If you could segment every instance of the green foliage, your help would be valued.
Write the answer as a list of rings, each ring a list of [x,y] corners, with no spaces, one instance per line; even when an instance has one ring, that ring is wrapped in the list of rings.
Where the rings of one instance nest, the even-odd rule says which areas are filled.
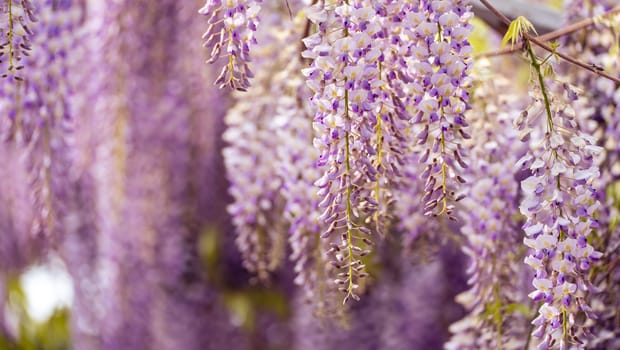
[[[501,47],[504,47],[510,40],[511,46],[512,46],[523,38],[524,34],[532,32],[536,35],[536,31],[532,23],[523,16],[518,16],[515,20],[511,22],[507,31],[501,42]]]

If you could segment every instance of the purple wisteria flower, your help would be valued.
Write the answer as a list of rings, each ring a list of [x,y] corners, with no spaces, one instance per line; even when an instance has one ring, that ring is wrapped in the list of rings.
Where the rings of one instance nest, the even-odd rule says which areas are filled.
[[[514,217],[518,210],[518,183],[514,166],[519,156],[526,152],[525,145],[518,142],[518,134],[510,125],[513,118],[521,112],[522,104],[510,89],[509,82],[491,75],[488,62],[482,61],[476,65],[476,72],[480,80],[476,82],[474,92],[474,109],[469,111],[468,115],[472,128],[479,131],[479,136],[467,143],[472,165],[464,174],[467,180],[465,198],[459,202],[463,226],[459,229],[466,240],[462,248],[470,261],[468,271],[470,289],[456,297],[469,312],[466,317],[450,326],[454,337],[445,345],[445,349],[524,349],[527,336],[527,319],[530,306],[525,286],[530,278],[529,270],[523,273],[522,262],[525,252],[520,243],[523,237],[520,227],[522,220]]]
[[[468,108],[468,55],[472,48],[466,40],[472,28],[467,22],[471,16],[466,2],[437,1],[408,3],[387,1],[369,4],[364,1],[339,2],[312,5],[308,11],[308,17],[320,30],[303,40],[308,50],[303,54],[314,61],[303,71],[314,94],[313,103],[317,109],[315,117],[315,146],[320,150],[319,165],[327,168],[316,184],[324,200],[320,203],[325,210],[321,217],[329,225],[324,237],[340,232],[342,240],[334,243],[335,266],[350,270],[342,273],[343,290],[353,297],[352,289],[357,288],[352,267],[362,262],[355,258],[356,252],[365,254],[369,242],[366,236],[373,231],[382,232],[390,221],[389,208],[395,197],[393,191],[400,186],[406,154],[410,152],[407,119],[416,123],[429,122],[417,132],[420,143],[425,144],[430,134],[435,141],[421,157],[421,162],[428,165],[422,175],[426,181],[425,212],[445,213],[452,217],[453,205],[448,202],[456,198],[456,186],[451,182],[464,182],[455,172],[456,165],[465,168],[464,153],[457,139],[470,138],[464,129],[467,125],[464,114]],[[407,102],[411,102],[417,109],[406,109]],[[371,231],[367,224],[374,221],[375,225]],[[433,101],[442,103],[432,108]],[[418,99],[411,100],[411,93]]]
[[[209,27],[203,36],[205,46],[212,49],[208,63],[214,63],[222,56],[226,61],[219,75],[215,81],[216,85],[223,87],[228,86],[234,89],[245,91],[250,85],[249,79],[254,76],[248,65],[250,58],[250,50],[252,45],[256,44],[254,33],[257,29],[259,21],[258,15],[261,9],[260,4],[263,0],[207,0],[204,6],[199,10],[200,14],[207,16]]]
[[[28,56],[31,49],[31,40],[34,33],[33,22],[37,22],[36,10],[30,0],[4,0],[0,6],[0,13],[2,20],[0,27],[0,35],[2,39],[0,46],[0,77],[18,81],[23,81],[23,75],[19,72],[25,68],[25,66],[21,59]]]
[[[67,198],[77,197],[72,219],[83,222],[62,243],[62,250],[75,282],[76,304],[71,317],[76,348],[101,349],[147,348],[170,349],[220,349],[225,346],[241,349],[247,348],[247,338],[234,327],[214,285],[208,282],[198,256],[198,238],[207,230],[217,230],[209,220],[216,216],[224,217],[225,200],[214,200],[218,181],[223,182],[224,170],[217,170],[217,177],[207,175],[219,150],[215,145],[220,136],[214,126],[221,122],[225,113],[227,94],[211,87],[209,81],[217,74],[209,68],[196,75],[196,66],[201,64],[201,47],[187,45],[186,36],[201,35],[201,19],[192,8],[175,1],[93,1],[87,4],[88,39],[82,47],[90,58],[73,67],[72,74],[78,76],[82,94],[73,99],[79,112],[75,138],[80,147],[75,153],[75,171],[80,177],[79,186],[71,189],[87,192]],[[194,91],[206,91],[207,97]]]
[[[33,206],[40,215],[33,225],[33,233],[62,233],[64,229],[64,213],[66,209],[66,200],[71,182],[72,156],[71,152],[75,117],[71,97],[75,91],[75,82],[71,76],[70,71],[79,41],[78,36],[84,9],[79,2],[69,0],[60,2],[48,0],[40,4],[38,11],[39,21],[35,23],[31,55],[24,59],[29,69],[25,72],[20,127],[17,131],[18,140],[24,142],[28,169],[29,167]]]
[[[593,186],[598,189],[597,196],[602,205],[597,212],[597,218],[600,225],[596,232],[596,239],[589,240],[594,248],[602,253],[600,267],[590,272],[591,280],[598,292],[590,296],[590,313],[593,317],[582,322],[577,322],[586,348],[615,348],[619,346],[620,326],[617,322],[620,308],[618,298],[620,285],[616,265],[620,243],[620,232],[615,228],[618,215],[618,180],[620,173],[618,166],[620,131],[620,89],[612,82],[594,76],[568,65],[559,68],[576,86],[580,96],[586,97],[575,104],[580,123],[589,134],[599,135],[598,144],[605,149],[599,159],[601,176],[593,181]],[[620,68],[617,58],[618,52],[616,29],[617,15],[598,18],[594,26],[561,38],[564,52],[603,68],[612,75],[618,76]],[[596,0],[592,1],[574,0],[565,3],[566,20],[569,24],[588,17],[602,15],[616,6],[618,2],[609,0]]]
[[[458,174],[467,167],[462,141],[470,138],[467,128],[465,113],[470,107],[467,88],[470,84],[469,71],[471,47],[467,39],[473,28],[468,22],[473,15],[470,11],[469,1],[433,1],[423,0],[416,3],[404,19],[405,27],[409,37],[415,40],[417,44],[410,47],[411,53],[408,64],[412,81],[408,86],[413,97],[412,103],[417,107],[413,115],[412,122],[417,125],[415,141],[420,145],[420,163],[424,166],[421,175],[425,183],[423,201],[425,205],[423,210],[425,215],[438,216],[444,214],[449,218],[454,219],[454,203],[457,197],[460,185],[465,180]]]
[[[519,211],[528,219],[523,227],[526,235],[523,242],[531,251],[524,261],[536,272],[532,283],[535,289],[529,296],[536,302],[541,302],[538,316],[533,322],[535,328],[533,335],[541,339],[539,349],[555,348],[566,349],[571,344],[579,341],[575,319],[580,312],[591,315],[588,294],[593,291],[589,276],[590,267],[600,259],[602,254],[594,249],[591,243],[593,238],[592,232],[600,227],[597,215],[600,206],[596,188],[592,185],[601,174],[595,157],[603,151],[597,144],[597,139],[584,133],[571,105],[577,98],[575,91],[567,84],[561,85],[561,94],[552,95],[553,82],[535,84],[531,93],[534,103],[515,120],[521,140],[536,140],[537,147],[517,161],[517,166],[529,170],[531,175],[520,183],[523,196]],[[529,52],[537,75],[542,75],[540,64],[530,48]],[[541,128],[538,133],[533,132],[534,127]]]
[[[295,282],[310,303],[316,307],[315,312],[320,315],[325,312],[331,300],[329,296],[335,289],[330,283],[326,252],[329,248],[324,240],[319,239],[323,225],[319,219],[321,212],[319,206],[320,198],[312,184],[322,175],[316,163],[318,152],[312,145],[313,129],[310,120],[312,111],[307,104],[299,103],[305,98],[309,98],[311,94],[300,72],[301,61],[298,55],[281,73],[274,75],[271,86],[277,86],[281,93],[276,99],[276,113],[272,125],[276,136],[281,144],[277,154],[277,172],[283,181],[281,192],[286,202],[283,215],[289,225],[289,242],[291,249],[290,259],[294,262]],[[296,32],[292,37],[300,38]]]
[[[286,203],[281,195],[283,180],[278,168],[277,153],[281,145],[274,123],[279,112],[276,99],[281,92],[279,87],[286,83],[285,79],[276,82],[273,78],[288,61],[289,57],[282,55],[281,48],[294,37],[293,33],[284,36],[269,30],[269,25],[278,26],[279,19],[277,13],[280,4],[272,4],[264,9],[265,25],[257,33],[262,43],[262,49],[257,54],[258,59],[253,67],[257,70],[255,82],[246,92],[233,95],[239,100],[228,112],[225,119],[227,128],[222,138],[229,144],[222,152],[230,184],[229,191],[234,199],[228,209],[237,232],[236,242],[247,270],[257,275],[260,280],[265,281],[269,279],[269,274],[280,267],[285,258],[287,221],[281,215]]]
[[[35,29],[34,24],[37,20],[35,8],[30,0],[10,1],[6,0],[0,3],[0,78],[2,82],[0,89],[0,110],[4,116],[0,121],[0,133],[1,139],[11,138],[21,129],[22,119],[22,110],[25,104],[24,80],[24,75],[29,69],[23,59],[30,55],[32,48],[32,41]]]
[[[319,151],[318,165],[324,168],[322,175],[315,183],[322,199],[319,205],[323,211],[320,218],[328,227],[322,236],[332,240],[332,265],[341,270],[336,281],[345,295],[345,301],[351,298],[357,299],[361,281],[367,274],[361,258],[369,253],[371,231],[363,222],[371,220],[381,199],[379,177],[393,171],[394,159],[387,164],[381,154],[383,141],[381,121],[389,123],[389,113],[384,110],[385,100],[390,94],[384,94],[382,88],[386,83],[381,71],[382,49],[373,38],[382,29],[372,24],[377,12],[371,7],[364,6],[365,1],[337,2],[313,5],[308,10],[308,17],[320,30],[304,39],[307,49],[303,55],[313,60],[310,67],[303,70],[308,85],[314,94],[312,102],[317,110],[314,119],[315,134],[314,145]],[[378,152],[379,156],[374,165],[371,160]],[[380,146],[377,150],[377,140]]]

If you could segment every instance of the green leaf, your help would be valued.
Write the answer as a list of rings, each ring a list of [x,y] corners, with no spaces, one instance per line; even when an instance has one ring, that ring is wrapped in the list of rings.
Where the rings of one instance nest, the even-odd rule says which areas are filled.
[[[552,76],[554,73],[553,67],[549,64],[546,64],[543,69],[543,76],[546,77]]]
[[[512,47],[517,41],[522,40],[524,33],[534,32],[532,33],[537,34],[535,29],[532,23],[523,16],[520,16],[511,22],[507,31],[501,42],[501,47],[503,47],[510,41]]]

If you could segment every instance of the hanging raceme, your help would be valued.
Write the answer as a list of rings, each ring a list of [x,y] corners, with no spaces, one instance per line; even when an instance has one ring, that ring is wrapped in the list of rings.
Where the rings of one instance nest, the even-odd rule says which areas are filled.
[[[77,44],[82,8],[78,2],[68,1],[58,3],[49,1],[37,3],[35,17],[35,6],[28,0],[7,2],[8,27],[3,29],[8,39],[1,49],[6,51],[2,58],[6,67],[0,95],[0,110],[8,115],[8,120],[2,119],[3,138],[16,142],[22,148],[24,165],[28,170],[31,203],[37,215],[32,224],[32,234],[50,233],[57,230],[57,221],[64,206],[63,201],[69,182],[70,153],[68,145],[72,132],[73,115],[69,98],[74,92],[69,70]]]
[[[272,87],[278,83],[280,94],[274,96],[276,106],[276,114],[273,122],[274,132],[281,143],[277,151],[278,156],[277,169],[279,176],[283,179],[282,194],[286,202],[283,215],[289,225],[289,242],[291,250],[290,259],[294,262],[295,282],[303,291],[305,299],[312,304],[314,313],[325,315],[331,312],[335,288],[329,276],[333,275],[332,267],[327,262],[328,243],[319,236],[324,229],[324,224],[318,219],[321,212],[319,206],[320,198],[311,184],[321,176],[320,170],[316,164],[318,152],[312,145],[313,135],[311,108],[300,102],[312,95],[301,74],[301,60],[297,55],[280,74],[274,75]]]
[[[245,92],[250,85],[250,80],[254,76],[248,64],[251,60],[250,53],[251,47],[256,43],[255,34],[259,21],[258,15],[261,9],[260,4],[263,0],[206,0],[205,5],[198,12],[207,17],[209,26],[203,37],[205,46],[211,50],[210,57],[207,63],[216,63],[221,56],[225,61],[221,71],[214,83],[220,87],[228,87]]]
[[[405,20],[407,29],[411,31],[409,37],[417,39],[416,45],[411,47],[412,55],[410,67],[413,81],[410,87],[414,105],[418,106],[411,122],[420,125],[416,138],[421,154],[419,161],[424,167],[421,175],[425,185],[422,201],[425,203],[424,214],[434,217],[444,215],[451,219],[456,220],[454,213],[455,203],[460,197],[459,193],[460,187],[465,181],[460,172],[468,167],[462,141],[470,138],[465,112],[470,108],[468,90],[470,84],[469,71],[471,47],[468,40],[472,27],[468,22],[472,15],[468,8],[468,1],[431,1],[421,0],[417,6],[417,11],[409,12]]]
[[[313,5],[308,11],[308,17],[320,30],[304,39],[307,49],[304,55],[313,60],[311,66],[303,71],[314,94],[312,101],[317,111],[313,121],[316,133],[314,144],[320,152],[318,164],[325,169],[321,178],[315,182],[322,200],[319,206],[324,210],[320,218],[328,226],[322,236],[331,240],[332,265],[341,270],[336,281],[345,295],[345,302],[350,298],[359,299],[360,283],[367,275],[362,257],[370,252],[372,230],[366,224],[381,216],[377,212],[381,195],[381,177],[391,178],[397,174],[398,158],[388,159],[389,163],[385,164],[383,143],[392,135],[383,135],[384,128],[381,123],[389,123],[394,118],[386,108],[386,100],[391,99],[383,74],[381,63],[385,58],[382,54],[382,41],[377,39],[385,35],[386,29],[374,21],[378,13],[363,1],[337,1]]]
[[[10,80],[21,81],[24,79],[20,71],[26,67],[21,59],[28,56],[31,50],[31,41],[34,33],[33,26],[37,19],[35,15],[35,8],[30,0],[4,0],[0,10],[2,17],[0,28],[0,78],[10,78]]]
[[[586,323],[577,325],[583,327],[585,348],[617,348],[620,334],[617,324],[620,311],[617,307],[617,296],[620,292],[620,278],[614,263],[619,261],[620,233],[617,228],[619,202],[618,179],[618,164],[620,132],[620,89],[611,81],[599,79],[590,74],[572,66],[563,65],[559,71],[577,85],[581,98],[576,107],[580,123],[588,134],[599,136],[599,144],[605,148],[600,164],[601,176],[593,181],[593,187],[598,189],[596,197],[602,204],[597,212],[599,225],[597,239],[591,240],[594,249],[604,253],[597,267],[591,270],[590,278],[598,292],[590,296],[593,319]],[[581,30],[563,38],[561,46],[564,52],[581,57],[583,60],[604,68],[608,72],[616,76],[620,75],[620,65],[617,58],[620,47],[618,43],[618,30],[620,26],[620,16],[616,15],[598,18],[595,30]],[[569,22],[574,22],[590,16],[603,14],[617,6],[616,1],[606,0],[589,1],[573,0],[565,4]]]
[[[571,0],[564,11],[573,24],[542,35],[535,34],[535,21],[510,12],[512,23],[487,0],[198,0],[195,7],[176,0],[0,0],[0,152],[5,162],[0,194],[0,266],[13,273],[39,254],[40,243],[62,249],[76,282],[75,331],[106,349],[146,347],[209,348],[219,323],[248,329],[247,347],[294,349],[294,336],[317,342],[316,349],[433,349],[476,350],[620,348],[618,294],[620,290],[620,170],[619,7],[615,0]],[[502,46],[502,36],[471,34],[480,2],[508,28],[500,54],[522,52],[527,64],[512,57],[488,65],[469,43]],[[284,320],[280,330],[264,311],[273,302]],[[99,284],[101,298],[89,312],[90,285]],[[204,311],[222,309],[221,299],[236,313],[232,319],[219,311],[204,317]],[[308,327],[289,322],[305,311]],[[4,312],[0,312],[0,344],[4,342]],[[349,319],[352,330],[330,329]],[[97,348],[76,342],[74,348]],[[204,55],[211,67],[200,66]],[[296,309],[303,300],[310,308]],[[279,337],[273,347],[268,338]]]
[[[0,139],[6,139],[13,138],[17,132],[21,133],[23,120],[22,111],[25,105],[24,86],[23,82],[29,69],[23,59],[31,54],[35,23],[37,20],[34,7],[30,0],[4,0],[0,5],[0,78],[2,82],[0,86],[0,109],[3,115],[0,126]]]
[[[270,85],[275,111],[271,124],[273,136],[279,140],[279,146],[277,150],[276,172],[282,180],[281,194],[285,202],[283,216],[288,225],[288,241],[291,249],[290,258],[294,265],[293,270],[295,274],[294,282],[303,290],[303,299],[312,304],[314,313],[325,315],[332,310],[335,288],[329,277],[332,273],[331,266],[327,264],[327,243],[319,237],[325,225],[318,219],[321,212],[318,205],[321,200],[312,184],[321,176],[319,167],[315,164],[319,153],[312,145],[314,134],[312,123],[312,107],[305,103],[312,95],[301,72],[305,60],[299,54],[299,46],[294,44],[299,42],[306,33],[301,32],[309,20],[299,13],[289,25],[283,24],[281,32],[285,42],[292,43],[279,51],[278,58],[283,67],[280,72],[273,74]]]
[[[527,151],[526,146],[518,142],[518,134],[512,127],[512,120],[521,112],[524,100],[510,91],[509,81],[492,76],[489,63],[482,60],[476,63],[476,80],[473,91],[473,109],[466,113],[473,129],[478,130],[478,136],[467,142],[472,166],[462,175],[467,178],[466,197],[462,201],[462,208],[459,213],[463,223],[460,230],[465,240],[462,249],[470,261],[468,272],[470,289],[457,296],[457,301],[465,307],[469,314],[449,327],[453,333],[450,343],[445,344],[447,349],[511,349],[524,348],[528,331],[527,324],[531,306],[526,297],[530,271],[521,272],[525,250],[521,245],[523,235],[520,226],[521,219],[516,219],[514,214],[518,212],[518,169],[514,169],[514,165],[521,154]]]
[[[236,242],[243,258],[245,267],[263,281],[267,281],[271,273],[278,269],[284,260],[287,240],[286,233],[286,220],[280,216],[286,205],[285,198],[287,192],[283,188],[289,178],[282,178],[277,159],[279,150],[282,145],[274,123],[278,121],[279,106],[276,100],[287,81],[276,81],[272,78],[290,59],[279,48],[299,38],[298,34],[279,24],[279,18],[282,14],[280,4],[267,4],[263,12],[267,26],[257,32],[262,44],[255,53],[257,59],[253,67],[258,71],[254,82],[245,92],[238,92],[239,100],[235,106],[229,109],[225,119],[228,128],[222,137],[229,144],[223,151],[224,159],[228,178],[231,184],[229,191],[233,198],[233,202],[228,208],[237,232]],[[282,31],[275,32],[268,30],[278,26]]]
[[[532,283],[535,289],[529,296],[536,302],[542,302],[538,316],[532,323],[537,327],[532,334],[542,340],[538,348],[567,348],[571,343],[579,342],[580,330],[575,324],[575,318],[581,311],[591,318],[588,294],[593,291],[589,275],[590,266],[601,258],[602,254],[594,249],[590,243],[598,227],[597,212],[600,206],[593,183],[600,173],[596,158],[602,151],[595,138],[584,133],[571,105],[577,100],[577,95],[569,84],[562,84],[557,94],[552,89],[556,82],[543,74],[548,63],[535,54],[530,44],[525,42],[527,53],[532,69],[531,93],[532,105],[515,120],[522,141],[532,140],[535,147],[530,146],[530,152],[517,162],[521,169],[530,169],[531,175],[520,183],[523,194],[520,210],[527,220],[523,227],[525,233],[524,244],[533,250],[524,261],[536,272]]]

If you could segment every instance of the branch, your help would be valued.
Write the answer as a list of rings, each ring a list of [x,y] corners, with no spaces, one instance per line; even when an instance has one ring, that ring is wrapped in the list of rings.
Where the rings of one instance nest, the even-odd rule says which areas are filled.
[[[551,53],[555,54],[561,58],[572,64],[580,67],[600,76],[608,79],[620,85],[620,79],[612,76],[604,72],[604,71],[601,67],[594,65],[585,63],[578,60],[553,49],[552,47],[526,32],[523,33],[523,38],[525,42],[531,42]],[[488,2],[488,0],[480,0],[490,11],[504,22],[508,26],[510,25],[511,21]]]
[[[503,13],[513,14],[515,18],[521,15],[531,20],[539,32],[543,34],[558,29],[560,24],[557,20],[561,15],[559,12],[547,6],[521,0],[503,0],[497,2],[497,8]],[[475,0],[471,2],[474,15],[484,21],[492,28],[499,33],[504,33],[508,27],[500,20],[479,1]]]
[[[541,41],[547,42],[572,33],[590,26],[594,24],[601,19],[620,12],[620,5],[608,11],[601,15],[588,18],[559,29],[537,37],[535,38]],[[494,57],[513,53],[522,49],[522,47],[512,46],[513,47],[508,47],[498,50],[477,55],[475,57]]]

